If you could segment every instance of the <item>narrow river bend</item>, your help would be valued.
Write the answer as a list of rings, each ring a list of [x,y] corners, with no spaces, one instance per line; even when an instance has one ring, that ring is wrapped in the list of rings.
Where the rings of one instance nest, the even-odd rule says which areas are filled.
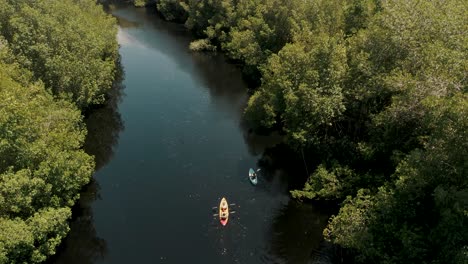
[[[328,216],[310,205],[303,205],[289,199],[286,170],[262,168],[258,185],[253,187],[246,177],[249,167],[257,168],[265,148],[275,142],[274,138],[250,137],[241,124],[241,114],[248,98],[246,86],[243,82],[239,70],[226,62],[221,55],[191,53],[187,48],[191,38],[182,26],[165,22],[146,10],[129,7],[116,7],[111,12],[120,20],[119,36],[121,62],[124,69],[123,91],[112,104],[91,114],[87,121],[89,132],[86,149],[96,156],[98,169],[93,182],[83,193],[79,204],[75,209],[70,233],[52,263],[259,263],[308,263],[314,251],[319,249],[322,238],[321,233]],[[230,203],[235,203],[236,214],[232,215],[227,226],[223,228],[213,215],[212,209],[224,195]]]

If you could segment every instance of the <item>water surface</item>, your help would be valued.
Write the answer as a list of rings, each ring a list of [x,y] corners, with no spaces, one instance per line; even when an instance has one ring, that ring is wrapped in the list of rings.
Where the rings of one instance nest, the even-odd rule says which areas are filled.
[[[322,239],[321,232],[328,217],[310,205],[303,205],[289,199],[288,172],[276,166],[262,168],[257,186],[252,186],[247,178],[248,168],[258,168],[266,147],[274,145],[279,137],[260,137],[249,134],[241,125],[242,112],[248,99],[246,86],[238,69],[227,63],[221,55],[192,53],[187,49],[191,37],[182,26],[165,22],[146,10],[129,7],[119,7],[112,10],[120,25],[118,37],[123,68],[125,72],[122,87],[126,88],[115,97],[109,106],[97,110],[87,118],[89,134],[85,149],[96,156],[98,168],[93,182],[84,192],[79,204],[75,209],[71,232],[53,262],[58,263],[307,263],[312,253],[317,251]],[[220,225],[212,210],[224,195],[236,211],[225,228]]]

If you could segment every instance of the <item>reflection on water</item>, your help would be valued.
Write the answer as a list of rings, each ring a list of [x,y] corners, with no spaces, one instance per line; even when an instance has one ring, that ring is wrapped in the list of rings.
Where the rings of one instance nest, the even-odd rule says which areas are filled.
[[[48,263],[67,264],[90,264],[104,258],[108,251],[106,241],[97,236],[94,224],[93,212],[91,207],[94,201],[100,198],[99,194],[100,188],[99,184],[93,177],[90,182],[81,192],[79,201],[73,208],[73,216],[70,225],[71,230],[61,246],[57,249],[57,255],[50,259]],[[123,73],[122,67],[119,63],[119,72],[114,84],[113,89],[108,93],[106,103],[98,108],[90,110],[85,120],[88,132],[84,145],[84,148],[87,153],[94,156],[97,171],[107,164],[111,159],[118,142],[120,132],[125,128],[118,109],[118,105],[123,95],[124,86],[122,85]]]
[[[200,87],[207,89],[211,96],[210,98],[216,98],[212,102],[231,118],[239,119],[242,113],[248,97],[246,91],[247,86],[242,77],[241,69],[232,64],[226,63],[226,57],[221,53],[204,53],[192,52],[188,49],[190,42],[194,39],[183,25],[167,22],[157,18],[155,14],[156,10],[153,8],[139,8],[130,13],[125,8],[120,9],[119,5],[114,5],[109,8],[118,21],[125,21],[126,24],[136,25],[140,25],[140,30],[143,34],[138,34],[138,38],[120,31],[119,38],[125,43],[158,51],[163,51],[165,55],[178,65],[178,69],[190,74],[192,78],[201,84]],[[155,39],[153,34],[144,34],[150,31],[157,32],[164,37]],[[141,23],[141,21],[149,22],[151,23]]]
[[[291,199],[288,204],[279,210],[277,215],[272,222],[271,233],[271,249],[275,256],[283,260],[283,263],[305,263],[310,259],[311,255],[315,255],[315,250],[319,248],[321,240],[319,239],[322,235],[322,231],[327,223],[328,217],[324,215],[313,206],[309,204],[305,204],[299,203]]]
[[[73,209],[73,218],[70,225],[71,230],[61,246],[57,249],[57,255],[50,259],[48,263],[65,264],[91,264],[100,259],[104,258],[108,251],[106,242],[104,239],[97,237],[96,232],[91,205],[95,200],[99,198],[99,184],[93,179],[89,185],[82,191],[80,199],[77,205]]]
[[[95,157],[96,167],[96,171],[100,169],[111,160],[114,154],[114,150],[118,142],[120,132],[125,128],[120,114],[118,110],[118,106],[122,99],[124,87],[122,83],[123,75],[119,73],[112,90],[108,94],[106,103],[98,108],[93,110],[85,119],[85,121],[88,132],[84,145],[84,148],[87,153]],[[123,73],[122,66],[119,66],[122,73]]]
[[[275,132],[271,134],[267,135],[259,135],[244,127],[244,139],[249,149],[249,153],[253,155],[259,155],[264,154],[264,159],[268,157],[265,156],[265,149],[270,149],[274,147],[279,144],[283,143],[284,138],[279,133]]]
[[[140,26],[140,24],[136,22],[129,20],[126,19],[122,17],[116,17],[118,24],[120,28],[136,28]],[[120,41],[119,42],[120,44]]]

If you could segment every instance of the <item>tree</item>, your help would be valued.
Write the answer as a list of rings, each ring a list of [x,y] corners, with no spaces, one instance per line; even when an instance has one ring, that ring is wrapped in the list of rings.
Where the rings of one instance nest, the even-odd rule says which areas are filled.
[[[462,94],[447,99],[427,98],[424,102],[427,111],[431,113],[425,120],[431,126],[432,134],[422,149],[413,150],[399,165],[393,176],[396,180],[394,184],[390,183],[384,186],[374,195],[362,191],[354,198],[348,198],[338,215],[331,218],[329,225],[324,233],[328,239],[345,247],[356,250],[359,262],[398,263],[465,263],[468,259],[467,251],[468,235],[468,170],[466,159],[468,120],[468,98]]]
[[[81,113],[77,107],[84,108],[92,104],[101,103],[113,80],[117,56],[116,23],[97,6],[94,1],[21,1],[0,0],[0,99],[0,194],[0,263],[43,263],[48,256],[55,254],[55,249],[66,235],[69,229],[67,222],[71,215],[71,208],[79,196],[79,191],[89,180],[94,169],[93,158],[84,152],[82,148],[86,133]]]
[[[163,16],[166,20],[178,22],[185,23],[188,17],[188,12],[189,8],[186,2],[182,0],[160,0],[157,4],[157,8],[158,10]]]
[[[218,42],[224,41],[226,36],[227,31],[230,26],[231,17],[234,10],[234,0],[188,0],[188,18],[185,24],[190,29],[198,36],[206,37],[211,40]]]
[[[79,110],[70,102],[63,100],[55,101],[53,97],[44,87],[42,83],[32,81],[33,75],[26,70],[21,69],[7,49],[4,41],[0,41],[0,107],[0,263],[36,263],[43,262],[47,256],[54,254],[56,247],[68,231],[68,220],[71,214],[70,208],[78,197],[81,189],[89,180],[94,168],[94,160],[81,149],[86,133]]]
[[[295,1],[290,1],[286,2],[273,0],[241,1],[237,3],[235,11],[232,16],[232,25],[229,34],[228,40],[224,43],[223,47],[232,58],[245,62],[247,66],[255,67],[259,67],[264,64],[270,55],[279,52],[284,45],[292,39],[294,8],[299,2]]]
[[[3,4],[0,13],[0,32],[6,39],[9,45],[22,67],[29,69],[33,74],[36,80],[40,80],[57,95],[69,98],[82,108],[89,105],[103,102],[105,92],[110,89],[115,72],[115,62],[117,58],[116,22],[91,0],[81,1],[71,0],[50,2],[46,1],[17,1],[3,0]]]
[[[315,38],[307,46],[302,43],[288,44],[276,55],[272,55],[263,71],[262,87],[259,92],[252,97],[246,110],[248,120],[259,114],[254,111],[263,108],[254,104],[263,102],[258,99],[260,95],[270,99],[269,103],[271,111],[264,113],[270,116],[259,115],[266,120],[271,120],[268,125],[272,126],[276,123],[280,122],[291,143],[297,147],[302,147],[312,144],[316,144],[326,137],[326,131],[333,127],[333,123],[340,119],[341,114],[344,110],[342,88],[341,83],[346,72],[345,55],[345,50],[342,44],[336,39],[324,34]]]

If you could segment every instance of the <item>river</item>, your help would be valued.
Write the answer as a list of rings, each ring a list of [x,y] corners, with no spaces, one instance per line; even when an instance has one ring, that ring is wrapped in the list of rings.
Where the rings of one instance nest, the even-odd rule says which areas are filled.
[[[329,215],[310,204],[302,204],[290,199],[288,191],[291,186],[287,170],[270,162],[264,151],[279,141],[277,137],[262,137],[251,134],[241,124],[242,111],[248,99],[247,88],[238,69],[225,61],[222,55],[189,52],[190,34],[180,25],[165,22],[148,10],[122,6],[112,8],[111,13],[119,19],[118,39],[124,75],[122,83],[105,107],[93,111],[86,120],[89,132],[85,149],[96,156],[97,168],[93,181],[83,192],[80,201],[74,209],[70,233],[51,262],[56,263],[267,263],[309,263],[323,243],[322,231]],[[218,205],[221,197],[226,197],[236,212],[225,227],[221,226],[212,209]],[[258,186],[252,186],[246,176],[250,167],[261,168]]]

